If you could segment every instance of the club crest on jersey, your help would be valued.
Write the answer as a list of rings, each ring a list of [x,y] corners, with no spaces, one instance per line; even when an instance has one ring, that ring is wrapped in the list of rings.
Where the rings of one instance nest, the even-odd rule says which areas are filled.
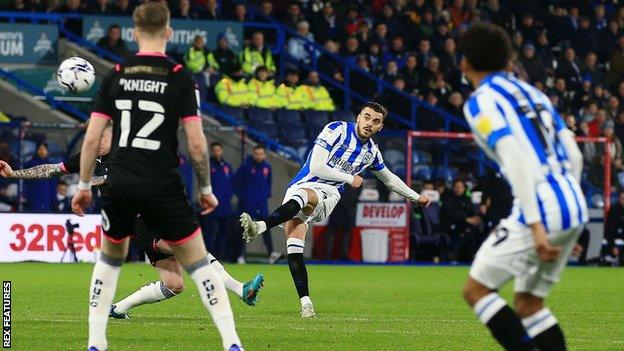
[[[364,156],[363,157],[363,163],[366,164],[370,162],[368,161],[371,161],[373,157],[373,154],[370,152],[366,152]]]

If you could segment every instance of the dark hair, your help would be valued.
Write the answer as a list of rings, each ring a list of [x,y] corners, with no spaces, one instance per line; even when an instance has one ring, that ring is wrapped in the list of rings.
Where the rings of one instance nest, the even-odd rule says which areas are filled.
[[[210,144],[210,148],[217,147],[215,146],[223,147],[221,143],[217,141],[214,141],[216,142],[213,142]]]
[[[260,149],[264,150],[266,153],[266,148],[264,144],[258,143],[260,144],[255,145],[253,148],[254,151]]]
[[[389,112],[388,111],[384,106],[379,103],[375,102],[367,102],[367,103],[363,105],[362,110],[363,110],[368,107],[377,112],[382,114],[383,120],[387,116]]]
[[[478,23],[471,26],[468,29],[461,37],[459,41],[459,50],[465,57],[472,68],[477,71],[482,72],[489,72],[498,71],[504,69],[511,57],[512,48],[510,39],[506,32],[498,26],[491,24]]]
[[[65,181],[61,180],[60,179],[57,183],[57,186],[61,185],[68,186],[68,185]]]
[[[121,29],[121,27],[117,24],[112,24],[108,27],[107,31],[109,32],[113,29]]]

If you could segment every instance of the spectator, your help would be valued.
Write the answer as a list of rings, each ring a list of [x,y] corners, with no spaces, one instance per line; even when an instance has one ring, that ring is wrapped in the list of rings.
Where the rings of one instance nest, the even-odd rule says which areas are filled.
[[[276,89],[274,80],[270,79],[268,69],[264,66],[260,66],[256,69],[256,73],[254,78],[250,80],[248,84],[249,104],[256,107],[270,109],[275,109],[279,107],[279,103],[275,93],[276,93]]]
[[[554,72],[553,64],[555,60],[547,35],[545,30],[539,33],[537,38],[537,42],[535,46],[536,50],[536,54],[543,64],[546,70],[547,74],[553,74]]]
[[[277,87],[275,97],[277,101],[277,107],[292,110],[302,110],[304,105],[304,100],[305,98],[298,89],[299,85],[299,73],[295,70],[289,70],[286,74],[284,81]]]
[[[315,33],[316,39],[320,42],[325,42],[328,40],[338,41],[337,40],[341,39],[341,30],[338,19],[335,12],[334,8],[331,2],[328,2],[323,6],[321,15],[317,15],[312,25],[313,31]]]
[[[435,81],[435,78],[439,75],[444,75],[440,70],[439,66],[440,66],[438,57],[431,57],[428,61],[426,68],[421,74],[419,80],[419,91],[423,92],[429,89],[430,82]]]
[[[366,97],[371,97],[375,95],[377,91],[377,85],[375,81],[366,75],[355,70],[351,71],[350,82],[350,89],[359,94]],[[363,71],[367,73],[371,73],[370,64],[367,54],[362,54],[357,56],[356,63],[358,68]]]
[[[383,6],[381,14],[376,21],[378,23],[383,23],[387,26],[388,32],[392,35],[398,35],[401,31],[401,24],[397,17],[394,9],[390,2],[386,2]]]
[[[433,92],[437,95],[440,100],[446,101],[450,96],[452,92],[452,88],[450,84],[444,79],[444,75],[440,72],[439,72],[434,75],[433,79],[430,80],[428,84],[428,89]],[[452,113],[456,113],[459,118],[463,116],[461,107],[457,113],[456,107],[458,106],[454,106],[448,111]]]
[[[608,24],[607,25],[607,20],[605,12],[605,8],[604,4],[597,3],[599,4],[596,4],[593,10],[594,10],[594,28],[598,31],[600,31],[606,29]]]
[[[219,11],[218,3],[217,0],[207,0],[204,9],[202,16],[202,18],[209,20],[217,21],[218,20],[222,20],[222,17]]]
[[[50,212],[52,209],[52,200],[56,191],[56,180],[52,179],[42,179],[40,180],[31,180],[24,183],[27,204],[26,205],[26,210],[32,212]],[[36,153],[31,160],[25,164],[25,168],[29,168],[40,165],[50,163],[48,157],[49,153],[47,144],[43,142],[37,146]]]
[[[54,198],[52,208],[53,212],[60,213],[71,213],[71,203],[70,199],[67,195],[67,190],[68,184],[63,181],[58,181],[56,187],[56,194]]]
[[[375,73],[383,72],[383,54],[380,47],[379,43],[375,42],[370,42],[368,49],[368,58],[370,63],[371,71]]]
[[[125,42],[121,37],[121,28],[118,24],[113,24],[108,27],[106,36],[102,37],[97,43],[97,45],[106,50],[114,54],[123,58],[127,58],[131,55],[129,50]]]
[[[599,62],[602,63],[608,62],[611,54],[613,52],[618,48],[618,39],[620,32],[620,28],[616,20],[610,20],[608,27],[601,31],[598,36],[598,48]]]
[[[98,0],[91,6],[90,6],[88,11],[90,14],[97,15],[110,15],[114,14],[114,9],[112,5],[109,1],[110,0]]]
[[[614,121],[616,120],[618,112],[620,109],[620,100],[615,96],[610,96],[607,101],[607,107],[606,105],[607,118]]]
[[[576,59],[576,54],[573,48],[568,48],[564,51],[564,55],[558,60],[558,64],[557,68],[555,72],[557,76],[566,78],[566,83],[570,89],[575,89],[579,88],[582,80],[581,71]]]
[[[268,210],[268,201],[271,196],[272,178],[272,173],[271,166],[266,159],[266,148],[262,145],[256,145],[253,149],[252,155],[245,160],[236,171],[233,178],[234,191],[239,199],[238,206],[238,213],[246,212],[254,219],[260,219],[265,218],[269,215]],[[265,244],[270,260],[270,264],[278,260],[282,255],[278,252],[274,251],[270,229],[261,236]],[[238,263],[244,263],[244,249],[242,249],[243,253],[239,256]]]
[[[385,106],[392,106],[392,112],[397,115],[405,119],[411,120],[411,102],[404,96],[395,91],[404,92],[406,83],[403,77],[397,75],[392,82],[392,86],[397,90],[386,89],[379,98],[380,102]],[[400,126],[394,119],[389,119],[384,122],[389,129],[400,128]]]
[[[14,169],[17,165],[17,159],[11,154],[11,150],[10,146],[8,142],[3,140],[0,140],[0,160],[5,162],[9,164]]]
[[[431,50],[431,44],[429,40],[427,39],[422,39],[419,43],[417,57],[417,61],[420,63],[421,67],[426,67],[428,64],[430,58],[434,56]]]
[[[598,41],[596,29],[591,25],[589,18],[585,17],[581,17],[579,24],[579,27],[576,31],[573,42],[576,53],[581,57],[583,57],[589,52],[594,52],[598,50],[597,45]]]
[[[512,19],[511,15],[506,8],[502,7],[499,0],[488,0],[485,8],[484,9],[485,18],[489,21],[501,27],[506,28],[511,28]]]
[[[529,78],[529,83],[543,82],[546,76],[546,72],[544,67],[542,63],[535,55],[535,47],[531,44],[525,44],[522,51],[522,55],[519,61],[526,72]]]
[[[458,70],[460,59],[460,55],[457,53],[455,40],[452,38],[447,38],[444,42],[443,49],[438,57],[440,60],[440,64],[441,70],[445,75],[449,75]]]
[[[444,47],[444,44],[447,39],[451,38],[450,31],[446,23],[440,23],[437,28],[435,33],[430,39],[430,44],[432,51],[438,53],[442,51]]]
[[[344,28],[344,31],[347,36],[356,36],[358,29],[360,23],[362,19],[359,14],[355,7],[349,7],[346,12],[345,19],[343,24]],[[364,43],[367,41],[361,41],[360,42]]]
[[[306,109],[321,111],[333,112],[335,109],[334,103],[327,89],[323,86],[320,83],[318,72],[314,71],[310,71],[308,74],[308,78],[305,84],[301,85],[297,90],[302,90],[300,94],[304,97],[303,102],[303,108]]]
[[[115,15],[122,16],[132,16],[133,10],[134,10],[132,6],[130,4],[130,0],[116,0],[114,12]]]
[[[341,234],[342,240],[338,249],[340,260],[350,260],[348,255],[351,241],[352,230],[355,226],[356,210],[359,196],[361,188],[355,189],[351,187],[345,187],[340,200],[332,212],[328,220],[327,229],[324,234],[326,243],[325,259],[330,260],[334,259],[334,244],[339,232]]]
[[[267,17],[274,17],[274,9],[273,2],[269,0],[263,0],[260,5],[260,10],[261,14]]]
[[[606,220],[605,229],[605,236],[609,253],[620,262],[622,261],[622,245],[617,245],[615,240],[624,240],[624,190],[620,190],[618,197],[618,201],[610,207]]]
[[[575,92],[567,90],[566,81],[565,77],[555,77],[554,87],[549,93],[549,95],[552,94],[556,95],[558,98],[558,103],[556,106],[557,110],[563,113],[569,112],[569,109],[572,105],[574,93]]]
[[[469,198],[466,194],[466,188],[465,183],[461,180],[454,180],[452,193],[443,199],[441,211],[441,221],[443,225],[447,230],[451,239],[452,254],[456,260],[463,261],[470,261],[481,241],[480,233],[478,227],[481,221],[474,206]]]
[[[247,21],[247,9],[246,5],[241,3],[237,3],[234,7],[233,14],[231,20],[235,22],[243,23]]]
[[[247,85],[244,79],[242,68],[237,62],[229,66],[230,70],[227,75],[224,75],[222,79],[218,81],[215,87],[215,92],[217,99],[220,104],[237,107],[247,107],[249,103],[248,96],[248,90]]]
[[[17,11],[15,12],[24,11],[22,12],[30,11],[30,9],[28,5],[25,0],[12,0],[6,9],[9,11]]]
[[[562,3],[555,3],[553,11],[547,21],[548,27],[547,25],[549,39],[555,46],[564,40],[569,39],[570,37],[575,31],[578,25],[577,21],[574,17],[569,15],[565,7]]]
[[[479,213],[484,224],[483,233],[490,233],[498,224],[502,219],[507,217],[511,212],[514,198],[508,183],[503,178],[500,173],[488,172],[488,174],[479,180],[477,189],[482,191],[481,202],[479,209]]]
[[[582,68],[582,73],[583,77],[590,77],[592,84],[597,85],[601,85],[605,83],[605,77],[601,70],[597,65],[597,56],[592,50],[585,55],[584,65],[583,63]]]
[[[293,29],[296,29],[298,24],[302,21],[305,21],[305,17],[302,12],[299,3],[291,3],[288,7],[287,12],[282,21],[285,25]]]
[[[406,53],[405,48],[404,41],[402,36],[397,36],[392,39],[391,48],[385,53],[383,61],[384,61],[383,65],[387,66],[390,61],[395,61],[398,67],[399,68],[403,68],[405,64],[405,57]]]
[[[589,131],[589,136],[594,137],[598,137],[602,135],[602,129],[607,117],[606,112],[604,109],[598,109],[598,110],[593,120],[588,123]]]
[[[356,33],[356,37],[358,41],[364,44],[370,44],[372,35],[371,34],[370,27],[367,21],[359,21],[358,24]]]
[[[382,23],[377,23],[375,26],[375,32],[372,37],[372,40],[378,43],[383,51],[387,50],[388,46],[388,31],[387,27],[385,23],[381,22]]]
[[[59,13],[68,14],[83,14],[84,7],[80,0],[67,0],[65,4],[61,6],[58,10]],[[82,21],[79,19],[65,19],[65,28],[71,32],[77,35],[82,35]]]
[[[621,80],[624,74],[624,33],[621,33],[618,38],[617,43],[617,47],[611,54],[609,62],[609,65],[611,73],[611,83],[618,82]]]
[[[211,181],[215,195],[220,205],[213,212],[206,216],[201,217],[202,230],[206,247],[209,252],[213,253],[216,258],[220,260],[225,259],[226,244],[229,236],[232,216],[231,201],[234,193],[232,183],[233,168],[223,157],[223,147],[221,143],[217,142],[213,142],[210,146],[210,151],[211,155],[210,159]]]
[[[361,49],[360,49],[358,40],[354,37],[350,37],[346,40],[344,48],[342,49],[340,54],[348,61],[354,63],[356,63],[356,57],[362,53]]]
[[[240,55],[240,59],[245,75],[252,76],[258,66],[266,66],[271,75],[275,74],[276,69],[272,54],[269,48],[265,46],[264,35],[262,32],[258,31],[253,34],[251,44],[245,47]]]
[[[414,93],[417,88],[418,83],[419,79],[419,72],[417,58],[415,54],[411,53],[406,55],[405,66],[400,73],[404,78],[406,83],[406,92],[410,93]]]
[[[614,127],[614,131],[620,142],[624,143],[624,110],[620,110],[615,119]]]
[[[319,71],[324,74],[331,77],[337,81],[341,83],[344,79],[341,68],[335,60],[325,55],[321,55],[317,63]],[[337,43],[331,40],[327,40],[324,45],[325,50],[332,54],[338,55],[338,47]]]
[[[438,93],[435,95],[442,96],[448,95],[448,104],[446,107],[447,112],[452,115],[456,117],[460,120],[463,118],[463,107],[464,101],[462,95],[458,92],[453,92],[449,94],[442,94]],[[458,124],[454,123],[451,126],[451,131],[467,131],[464,129],[460,129]]]
[[[391,84],[393,83],[395,79],[399,74],[399,70],[396,61],[392,60],[387,63],[385,72],[379,77],[383,80]]]
[[[430,38],[433,34],[435,29],[435,25],[432,12],[429,10],[425,10],[423,14],[422,18],[418,26],[417,34],[418,32],[418,37],[423,38]]]
[[[454,28],[458,28],[462,25],[467,24],[469,19],[471,16],[471,12],[466,8],[464,0],[453,0],[453,5],[449,8],[451,21]]]
[[[618,184],[620,187],[624,187],[624,184],[619,184],[619,174],[624,171],[624,153],[623,146],[620,140],[616,136],[614,132],[614,125],[612,121],[608,121],[603,124],[602,132],[602,136],[606,137],[610,141],[610,145],[609,154],[611,158],[612,172],[612,178],[614,184]],[[596,149],[597,152],[601,154],[604,153],[604,148],[606,144],[600,143]]]
[[[421,107],[418,111],[417,115],[418,117],[417,125],[419,129],[430,131],[438,131],[442,130],[442,119],[435,113],[430,110]],[[433,107],[437,107],[438,103],[438,98],[434,92],[428,92],[426,96],[425,102],[429,105]]]
[[[223,74],[227,73],[233,65],[238,64],[238,59],[235,53],[229,48],[229,44],[225,33],[221,32],[217,37],[217,48],[213,51],[209,53],[207,58],[208,68],[209,73],[214,74],[218,73]]]
[[[312,45],[307,41],[314,42],[314,35],[309,32],[309,25],[307,21],[301,21],[296,25],[297,29],[297,34],[301,37],[292,37],[288,40],[287,47],[287,51],[290,56],[297,60],[306,64],[310,64],[311,60],[311,55],[309,47]]]
[[[198,19],[201,17],[200,13],[192,9],[190,0],[179,0],[178,7],[172,11],[172,18],[181,19]]]
[[[207,95],[207,86],[206,79],[204,75],[204,71],[206,67],[208,52],[205,48],[204,38],[202,36],[198,35],[194,37],[192,45],[184,55],[183,59],[185,67],[193,74],[200,94],[200,100],[204,100]]]
[[[522,34],[525,41],[533,43],[537,41],[537,37],[539,33],[539,28],[536,27],[533,14],[529,13],[525,13],[522,17],[522,19],[518,29]]]

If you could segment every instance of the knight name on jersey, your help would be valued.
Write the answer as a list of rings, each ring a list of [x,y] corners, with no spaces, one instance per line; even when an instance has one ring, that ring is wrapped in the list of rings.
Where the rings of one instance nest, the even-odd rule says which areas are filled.
[[[122,86],[125,91],[134,91],[152,93],[158,93],[163,94],[168,83],[159,81],[138,79],[129,79],[121,78],[119,81],[120,86]]]
[[[330,159],[329,164],[330,166],[335,167],[333,166],[338,166],[343,172],[351,174],[354,168],[352,164],[348,163],[348,161],[343,159],[336,156],[334,156]]]

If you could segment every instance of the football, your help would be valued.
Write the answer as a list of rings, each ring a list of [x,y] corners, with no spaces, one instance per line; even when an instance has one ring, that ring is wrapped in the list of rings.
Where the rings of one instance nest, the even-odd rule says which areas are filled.
[[[71,57],[64,60],[59,66],[57,72],[57,79],[60,84],[69,91],[73,93],[77,93],[88,90],[93,84],[95,80],[95,72],[93,66],[85,59],[78,57]]]

